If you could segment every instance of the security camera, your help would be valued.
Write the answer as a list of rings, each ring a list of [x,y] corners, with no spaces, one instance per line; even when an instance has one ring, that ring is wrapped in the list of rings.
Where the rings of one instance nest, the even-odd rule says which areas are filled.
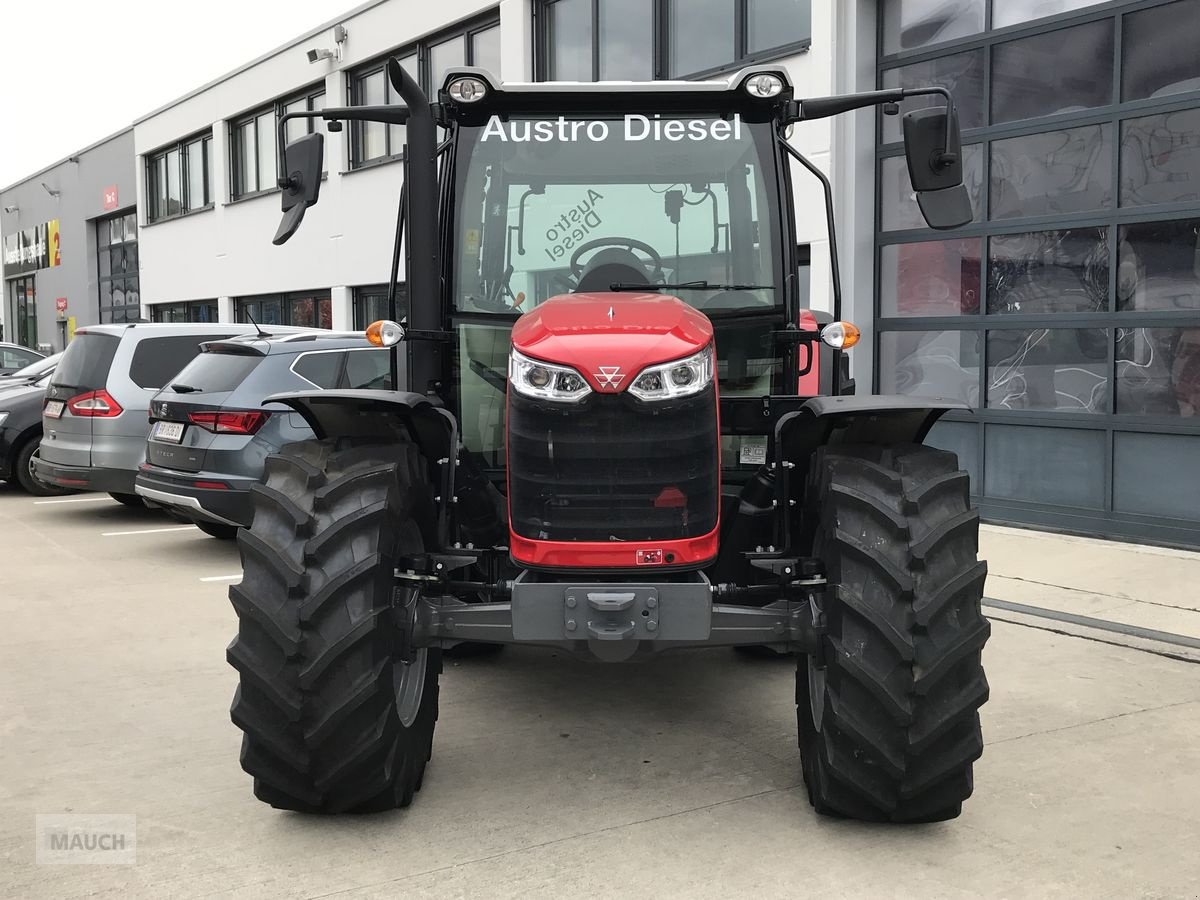
[[[334,53],[327,49],[310,49],[306,52],[309,63],[316,63],[322,60],[330,59],[334,57]]]

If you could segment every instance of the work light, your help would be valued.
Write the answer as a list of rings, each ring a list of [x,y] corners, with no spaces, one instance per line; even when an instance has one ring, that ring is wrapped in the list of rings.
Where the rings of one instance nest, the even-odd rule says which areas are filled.
[[[486,84],[480,79],[472,77],[464,77],[455,80],[450,83],[447,90],[452,99],[461,103],[472,103],[483,99],[488,89]]]

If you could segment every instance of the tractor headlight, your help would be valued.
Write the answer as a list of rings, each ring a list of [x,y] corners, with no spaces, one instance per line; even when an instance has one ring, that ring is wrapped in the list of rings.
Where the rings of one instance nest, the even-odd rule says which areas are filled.
[[[509,360],[509,386],[520,394],[539,399],[561,402],[577,402],[592,391],[580,374],[573,369],[528,358],[514,349]]]
[[[483,80],[473,77],[460,77],[449,84],[447,91],[453,100],[462,103],[472,103],[481,100],[486,96],[488,88]]]
[[[744,84],[745,91],[753,97],[765,99],[779,95],[782,91],[784,86],[782,79],[777,75],[769,73],[761,73],[749,77]]]
[[[711,384],[714,370],[713,353],[711,345],[699,353],[683,359],[648,367],[637,376],[629,388],[630,393],[642,400],[653,401],[685,397],[697,394]]]

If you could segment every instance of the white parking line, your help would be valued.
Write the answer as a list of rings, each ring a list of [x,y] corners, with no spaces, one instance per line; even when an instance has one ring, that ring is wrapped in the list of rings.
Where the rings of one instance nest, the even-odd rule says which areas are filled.
[[[34,501],[34,505],[68,503],[90,502],[111,501],[111,498],[107,496],[57,499],[47,500],[40,500]]]
[[[243,578],[242,573],[238,573],[233,575],[227,575],[202,577],[198,580],[201,582],[218,582],[239,581]]]
[[[109,532],[103,532],[101,536],[121,536],[186,531],[192,531],[197,530],[195,525],[183,525],[171,527]]]

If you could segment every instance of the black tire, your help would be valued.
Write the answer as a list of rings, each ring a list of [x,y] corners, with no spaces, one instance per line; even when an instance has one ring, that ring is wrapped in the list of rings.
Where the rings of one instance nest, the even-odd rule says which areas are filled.
[[[199,520],[193,522],[201,532],[211,537],[222,540],[235,540],[239,530],[238,526]]]
[[[438,707],[439,650],[416,651],[410,665],[399,659],[393,604],[411,602],[413,592],[394,590],[393,572],[398,556],[422,552],[424,542],[419,522],[428,522],[432,507],[425,465],[414,445],[348,446],[343,442],[311,440],[287,445],[266,460],[265,483],[252,489],[253,524],[238,533],[244,579],[228,593],[239,618],[239,631],[226,656],[241,677],[230,714],[243,733],[241,765],[254,779],[254,795],[277,808],[315,813],[372,812],[407,806],[420,786],[430,754]]]
[[[32,461],[40,449],[40,434],[26,440],[19,449],[13,462],[13,474],[20,487],[29,494],[36,496],[54,496],[72,493],[70,489],[59,487],[39,480],[32,468]]]
[[[829,583],[825,601],[828,627],[822,668],[814,658],[801,657],[797,672],[797,707],[802,763],[810,801],[819,813],[870,821],[927,822],[955,818],[973,789],[972,769],[983,748],[978,711],[989,695],[980,655],[991,629],[980,608],[987,565],[977,559],[978,513],[970,508],[968,475],[959,470],[955,454],[917,445],[891,447],[848,446],[818,449],[812,460],[802,515],[802,532],[826,567]]]
[[[145,508],[145,504],[141,496],[134,494],[117,493],[109,492],[110,497],[119,503],[127,507],[134,508]]]

